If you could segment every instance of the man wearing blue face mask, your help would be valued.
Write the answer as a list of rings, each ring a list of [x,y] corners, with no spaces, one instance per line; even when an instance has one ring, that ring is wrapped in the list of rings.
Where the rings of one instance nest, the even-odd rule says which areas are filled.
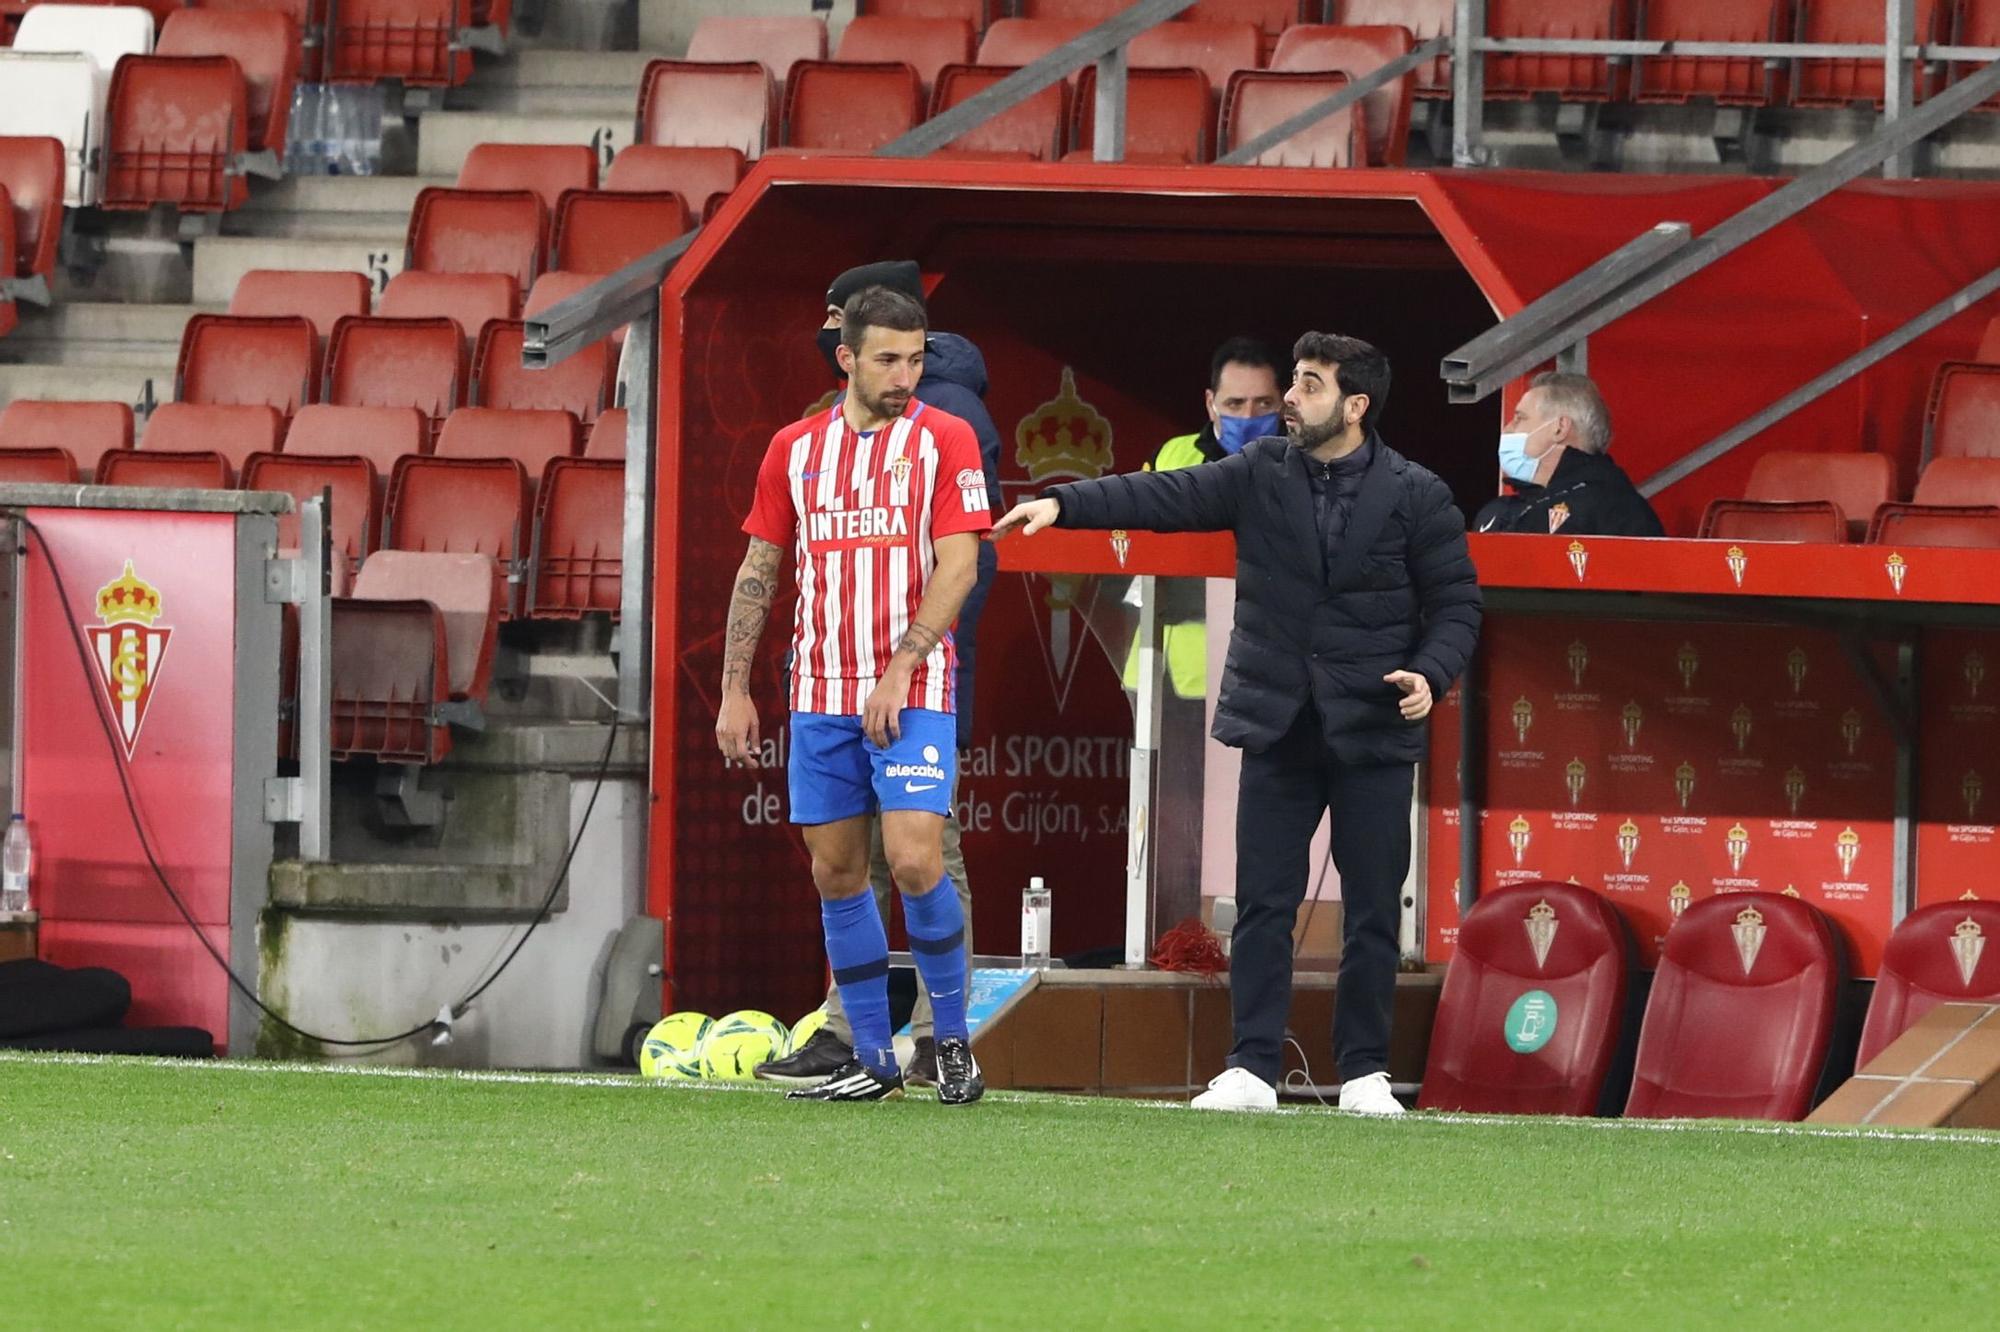
[[[1595,384],[1582,374],[1554,372],[1537,376],[1518,403],[1500,438],[1498,458],[1509,492],[1488,503],[1474,519],[1475,532],[1660,537],[1666,533],[1649,503],[1608,453],[1612,430],[1608,410]]]

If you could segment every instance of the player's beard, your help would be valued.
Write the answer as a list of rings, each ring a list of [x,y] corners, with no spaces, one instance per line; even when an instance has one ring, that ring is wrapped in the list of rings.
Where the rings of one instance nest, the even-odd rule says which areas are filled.
[[[891,390],[879,395],[869,394],[854,387],[850,380],[850,391],[854,391],[863,409],[873,418],[884,421],[900,417],[908,405],[911,395],[909,391]]]

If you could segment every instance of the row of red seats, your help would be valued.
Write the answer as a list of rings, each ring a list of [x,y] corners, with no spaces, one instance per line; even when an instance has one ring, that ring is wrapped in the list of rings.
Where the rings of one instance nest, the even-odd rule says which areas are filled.
[[[61,232],[65,180],[63,144],[51,137],[15,138],[0,136],[0,336],[12,330],[18,322],[17,304],[8,284],[38,278],[46,282],[52,280]]]
[[[197,0],[191,5],[179,0],[59,0],[71,4],[128,4],[149,10],[161,28],[191,10],[222,15],[260,14],[284,17],[292,31],[291,60],[308,81],[371,82],[394,78],[412,86],[459,86],[471,75],[471,53],[464,43],[465,34],[489,27],[504,41],[511,28],[511,0],[337,0]],[[0,48],[8,45],[25,12],[49,0],[0,0]]]
[[[1893,463],[1885,454],[1772,452],[1757,459],[1742,498],[1712,500],[1704,515],[1699,535],[1718,539],[1841,542],[1857,538],[1880,544],[2000,548],[2000,318],[1990,322],[1974,361],[1944,363],[1936,371],[1927,403],[1923,443],[1924,468],[1907,503],[1897,496]]]
[[[773,59],[655,61],[647,69],[639,97],[637,137],[641,143],[726,144],[754,157],[767,149],[866,153],[978,94],[1080,30],[1081,24],[1012,20],[994,24],[970,64],[971,31],[959,21],[857,19],[849,26],[836,60],[800,59],[785,63],[782,84],[773,79]],[[1134,38],[1129,48],[1127,159],[1188,163],[1209,161],[1414,47],[1414,34],[1398,25],[1295,25],[1284,32],[1265,64],[1259,31],[1247,24],[1177,22],[1160,25]],[[956,139],[943,153],[1053,160],[1069,155],[1088,157],[1093,130],[1095,69],[1088,68]],[[1399,165],[1404,160],[1416,79],[1405,76],[1259,159],[1289,166]]]
[[[1723,894],[1692,903],[1668,931],[1637,1036],[1634,1077],[1623,1111],[1627,1116],[1801,1119],[1810,1109],[1827,1067],[1846,968],[1843,943],[1828,917],[1800,899],[1775,892]],[[1630,927],[1608,899],[1579,885],[1546,882],[1510,886],[1482,896],[1465,916],[1439,1000],[1419,1107],[1479,1113],[1599,1114],[1610,1070],[1620,1047],[1635,953]],[[1951,940],[1968,919],[1988,934],[2000,926],[2000,903],[1974,900],[1931,905],[1906,916],[1888,941],[1860,1037],[1856,1065],[1863,1068],[1937,1003],[2000,1001],[2000,966],[1962,968]],[[1493,1034],[1519,1021],[1509,1010],[1529,987],[1548,993],[1562,1018],[1544,1044],[1525,1054]],[[1742,926],[1754,926],[1760,944],[1747,958],[1737,939]]]

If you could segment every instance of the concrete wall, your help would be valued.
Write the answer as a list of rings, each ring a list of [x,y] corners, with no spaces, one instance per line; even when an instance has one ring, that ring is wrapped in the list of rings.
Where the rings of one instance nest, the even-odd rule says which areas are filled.
[[[608,780],[570,870],[568,909],[544,922],[502,977],[456,1025],[451,1045],[433,1048],[425,1037],[358,1058],[377,1063],[481,1067],[581,1068],[591,1066],[590,1035],[602,986],[602,966],[613,935],[643,906],[645,793],[642,779]],[[405,1029],[434,1016],[442,1005],[456,1002],[491,970],[527,922],[336,917],[275,912],[267,914],[260,987],[264,996],[300,1027],[330,1037],[359,1037]],[[339,1052],[273,1037],[262,1044],[261,1053],[346,1058]],[[571,836],[582,818],[592,782],[584,775],[571,783]]]

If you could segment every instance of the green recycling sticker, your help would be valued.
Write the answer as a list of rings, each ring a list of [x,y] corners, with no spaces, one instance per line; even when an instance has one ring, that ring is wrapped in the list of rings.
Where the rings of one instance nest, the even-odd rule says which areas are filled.
[[[1556,1001],[1548,992],[1538,989],[1525,992],[1514,1001],[1507,1013],[1504,1024],[1505,1039],[1511,1049],[1522,1054],[1536,1052],[1551,1039],[1557,1026],[1558,1014]]]

